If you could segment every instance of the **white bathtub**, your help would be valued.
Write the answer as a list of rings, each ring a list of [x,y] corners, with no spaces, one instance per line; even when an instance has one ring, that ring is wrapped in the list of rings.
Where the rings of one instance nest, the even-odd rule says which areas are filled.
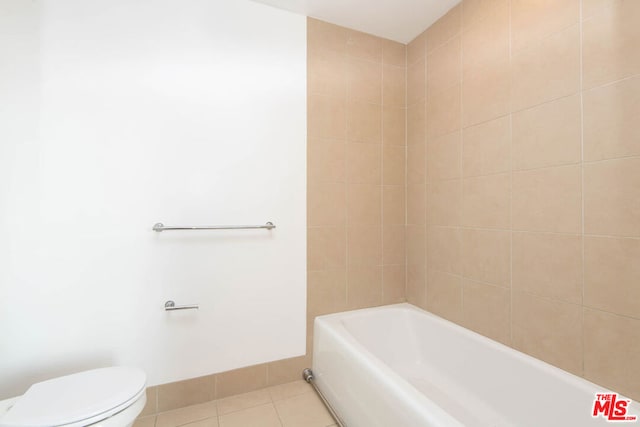
[[[317,385],[348,427],[505,426],[585,426],[612,425],[602,417],[592,418],[594,395],[608,390],[461,327],[409,304],[398,304],[317,317],[314,326],[313,370]],[[640,416],[640,405],[632,401],[627,414]],[[618,425],[640,426],[640,421],[614,423]]]

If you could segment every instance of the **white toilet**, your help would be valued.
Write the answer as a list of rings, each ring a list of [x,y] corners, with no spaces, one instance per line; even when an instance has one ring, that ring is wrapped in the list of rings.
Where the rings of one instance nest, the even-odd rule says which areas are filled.
[[[37,383],[31,386],[24,395],[0,402],[0,427],[82,427],[86,426],[105,427],[126,427],[131,426],[146,404],[146,374],[137,368],[119,367],[109,367],[82,372]]]

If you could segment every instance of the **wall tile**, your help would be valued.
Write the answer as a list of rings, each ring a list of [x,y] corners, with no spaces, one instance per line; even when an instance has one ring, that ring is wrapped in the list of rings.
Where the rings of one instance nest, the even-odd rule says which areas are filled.
[[[407,67],[407,96],[406,100],[409,107],[425,99],[426,94],[425,87],[425,76],[426,70],[425,59],[420,59]]]
[[[309,183],[307,197],[307,206],[308,226],[344,226],[346,218],[346,185],[343,183]]]
[[[511,295],[510,290],[465,279],[463,281],[463,319],[462,324],[466,327],[492,339],[503,343],[509,345],[511,340],[510,319],[511,304],[510,299]]]
[[[331,96],[336,97],[345,97],[347,86],[346,58],[343,54],[330,50],[323,49],[321,50],[311,50],[308,52],[307,75],[307,89],[309,94],[314,94]]]
[[[406,145],[406,109],[400,108],[383,107],[383,144],[388,145],[398,145],[402,146]]]
[[[346,136],[346,104],[344,98],[309,94],[307,104],[307,118],[308,122],[307,127],[307,133],[310,138],[321,138],[344,139]]]
[[[433,50],[427,57],[427,71],[426,73],[427,85],[426,89],[428,93],[441,90],[460,83],[462,78],[461,71],[461,44],[460,37],[456,36],[445,44]]]
[[[585,278],[584,305],[594,308],[640,319],[640,239],[619,238],[585,237]]]
[[[512,339],[514,348],[568,371],[577,375],[582,375],[582,310],[580,306],[542,298],[521,292],[513,291],[512,300]]]
[[[580,88],[580,35],[579,26],[575,25],[540,41],[532,42],[525,48],[513,53],[511,70],[512,88],[512,111],[518,111],[535,105],[578,92]]]
[[[407,187],[407,224],[412,225],[426,225],[426,205],[425,201],[426,193],[426,188],[425,184],[409,184]]]
[[[424,144],[426,139],[426,118],[425,103],[418,103],[407,107],[407,145]]]
[[[347,59],[347,95],[349,100],[356,100],[381,105],[382,103],[382,64],[360,59],[350,58]]]
[[[586,20],[595,16],[599,14],[606,13],[612,10],[621,11],[623,4],[628,0],[582,0],[582,19]]]
[[[463,112],[462,123],[464,127],[500,117],[509,112],[510,100],[509,57],[505,57],[487,62],[477,66],[469,66],[463,75],[462,94],[462,108]]]
[[[384,145],[383,148],[383,184],[388,185],[405,185],[406,165],[406,150],[404,146]]]
[[[382,222],[382,190],[379,185],[369,184],[349,184],[347,198],[347,220],[349,226],[380,226]]]
[[[625,1],[611,1],[609,7],[604,7],[589,19],[583,22],[583,82],[584,88],[591,88],[611,82],[640,73],[640,55],[636,54],[640,42],[640,26],[637,25],[640,20],[640,2],[627,0]]]
[[[514,51],[522,48],[533,42],[558,32],[579,22],[580,6],[580,0],[512,0],[511,5],[512,35],[512,47]]]
[[[497,228],[505,229],[509,228],[511,224],[510,211],[511,189],[511,178],[509,174],[497,174],[485,176],[468,178],[463,179],[462,200],[462,225],[470,227]]]
[[[634,364],[635,350],[624,346],[622,329],[638,329],[633,322],[640,321],[640,295],[635,292],[640,276],[635,260],[640,256],[640,135],[634,126],[640,117],[640,58],[633,49],[640,44],[640,2],[627,0],[465,0],[406,48],[408,61],[417,71],[407,89],[417,88],[406,116],[408,144],[417,146],[408,150],[408,221],[417,223],[406,237],[412,264],[408,266],[406,295],[408,300],[578,375],[584,373],[606,386],[640,396],[637,374],[629,372],[628,357]],[[588,321],[587,312],[611,317],[602,321],[605,325],[595,332],[583,329],[582,316]],[[427,210],[426,266],[422,258],[422,205]],[[421,72],[426,54],[426,102],[422,102]],[[614,348],[616,368],[608,368],[610,342]],[[422,183],[426,184],[426,200],[422,199]]]
[[[585,308],[584,313],[584,344],[585,348],[584,365],[584,374],[587,379],[596,383],[617,391],[637,401],[640,400],[640,372],[637,368],[640,364],[640,320],[627,318]]]
[[[383,46],[383,63],[400,67],[406,67],[406,45],[401,43],[389,40],[384,39],[382,40]]]
[[[407,302],[418,306],[419,307],[426,308],[426,270],[424,264],[413,265],[409,264],[407,267],[407,273],[406,296]]]
[[[346,143],[347,173],[347,181],[351,183],[361,183],[376,184],[380,185],[382,182],[382,146],[379,144],[351,143]]]
[[[426,40],[427,52],[430,52],[455,36],[461,32],[461,12],[462,6],[458,5],[450,10],[446,14],[426,30]]]
[[[462,201],[462,180],[457,180],[435,181],[435,180],[427,185],[427,220],[430,225],[457,226],[461,224]]]
[[[405,225],[389,225],[383,227],[383,265],[404,265],[406,260],[406,241],[405,237],[406,229]]]
[[[563,232],[579,234],[582,228],[581,177],[581,166],[567,166],[533,170],[513,173],[513,201],[512,205],[513,225],[514,230]]]
[[[347,104],[347,138],[351,141],[355,142],[376,143],[381,143],[382,135],[382,106],[359,101],[352,101]]]
[[[501,62],[509,58],[509,2],[504,0],[492,4],[492,10],[490,14],[485,15],[480,19],[476,19],[469,22],[464,22],[462,37],[463,61],[464,70],[475,69],[489,63]]]
[[[486,18],[496,13],[504,7],[505,0],[465,0],[462,4],[463,9],[462,13],[463,29],[474,24],[478,21]]]
[[[640,155],[640,127],[636,124],[640,123],[640,75],[620,82],[588,91],[583,94],[584,110],[584,153],[585,161],[591,161],[629,156]]]
[[[349,310],[375,306],[382,304],[382,266],[370,266],[372,267],[352,268],[348,269],[347,302],[347,309]]]
[[[460,109],[461,101],[461,85],[454,85],[449,88],[427,94],[426,111],[426,131],[429,138],[441,136],[460,129],[461,127],[461,113]]]
[[[221,373],[216,375],[216,399],[234,395],[249,391],[261,389],[267,387],[267,364],[260,364]]]
[[[385,106],[405,108],[407,104],[406,100],[407,76],[406,67],[398,67],[384,64],[383,69],[383,103]]]
[[[439,271],[430,269],[428,273],[426,293],[427,291],[427,309],[433,313],[444,318],[457,323],[462,323],[462,278],[458,276],[453,275]]]
[[[419,35],[407,45],[407,65],[413,64],[417,61],[425,57],[426,53],[426,31],[425,31]]]
[[[382,265],[382,231],[381,227],[371,226],[349,226],[347,232],[347,265],[350,267],[365,267]]]
[[[425,264],[426,256],[426,230],[424,226],[416,225],[408,225],[406,228],[407,264],[412,265],[416,265]]]
[[[345,310],[346,308],[346,290],[347,282],[346,269],[340,270],[312,271],[308,272],[307,299],[307,316],[312,319],[317,316]]]
[[[307,174],[308,182],[316,183],[329,182],[345,182],[346,176],[346,147],[344,141],[337,140],[308,138],[307,147]]]
[[[427,262],[430,271],[434,270],[451,273],[451,274],[460,275],[462,270],[461,265],[461,240],[460,229],[451,227],[429,227],[427,234]]]
[[[307,231],[307,266],[308,270],[325,270],[344,269],[346,265],[346,231],[345,227],[309,227]]]
[[[143,417],[147,415],[152,415],[157,413],[157,385],[152,387],[146,387],[146,397],[147,401],[142,411],[138,417]]]
[[[426,162],[425,143],[420,143],[418,144],[411,144],[407,146],[407,184],[425,184],[425,168]]]
[[[582,254],[582,237],[578,235],[566,235],[542,233],[513,232],[513,289],[542,296],[578,304],[582,302],[583,265]]]
[[[605,161],[591,164],[586,164],[584,168],[584,185],[585,233],[592,234],[640,237],[640,158],[625,159]]]
[[[514,170],[529,169],[566,164],[573,164],[581,162],[582,124],[580,95],[569,96],[513,114],[512,122],[513,166]]]
[[[214,381],[214,376],[204,376],[196,378],[161,385],[157,386],[158,412],[162,412],[209,401],[213,399]]]
[[[383,224],[404,225],[405,223],[405,214],[406,210],[405,195],[405,186],[383,186]]]
[[[308,50],[312,51],[320,49],[327,50],[332,50],[342,54],[346,54],[346,47],[349,34],[349,29],[312,18],[307,18],[307,42]]]
[[[359,31],[349,30],[347,41],[347,55],[376,62],[382,62],[383,50],[383,39]]]
[[[461,177],[461,153],[462,147],[461,132],[457,131],[440,137],[432,138],[427,141],[427,150],[426,154],[427,166],[427,175],[428,179],[453,179]]]
[[[300,377],[300,372],[311,365],[311,355],[301,356],[292,358],[279,360],[268,364],[268,385],[271,386],[289,383],[298,380]]]
[[[392,304],[404,302],[406,301],[405,295],[406,281],[406,267],[403,265],[385,265],[383,268],[383,304]]]
[[[507,116],[470,127],[463,129],[463,161],[462,172],[465,177],[491,174],[503,172],[507,172],[511,170],[511,148],[510,125],[510,118]]]
[[[511,266],[511,233],[507,231],[479,230],[468,229],[461,229],[461,243],[462,273],[463,277],[478,281],[486,282],[503,287],[510,287]]]

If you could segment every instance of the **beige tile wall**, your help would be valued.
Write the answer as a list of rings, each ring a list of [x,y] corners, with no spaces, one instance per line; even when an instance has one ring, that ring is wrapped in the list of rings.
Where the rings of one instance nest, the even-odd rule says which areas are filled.
[[[401,44],[313,19],[308,19],[308,139],[307,143],[308,193],[308,212],[307,355],[149,388],[147,406],[142,415],[148,415],[300,379],[302,370],[311,365],[314,316],[340,311],[405,301],[406,263],[405,249],[406,183],[406,46]],[[415,169],[419,173],[424,170],[421,166]]]
[[[640,400],[640,126],[640,1],[631,0],[465,0],[408,45],[407,284],[408,300],[476,331],[595,382]]]
[[[340,311],[405,301],[405,218],[407,209],[411,210],[414,205],[405,207],[406,192],[415,190],[405,185],[407,171],[406,158],[406,46],[401,44],[313,19],[308,19],[308,253],[308,340],[312,340],[312,324],[314,316]],[[408,165],[410,175],[413,165]]]

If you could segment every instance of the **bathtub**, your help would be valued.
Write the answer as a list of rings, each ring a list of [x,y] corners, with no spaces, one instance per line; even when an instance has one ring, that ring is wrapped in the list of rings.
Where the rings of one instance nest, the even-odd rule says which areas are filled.
[[[612,425],[601,416],[592,417],[595,394],[609,392],[604,388],[468,330],[409,304],[399,304],[317,317],[314,324],[314,346],[312,366],[316,384],[347,427],[506,426],[595,426]],[[640,404],[632,401],[626,414],[640,416]],[[619,425],[640,426],[640,420],[631,422],[615,422]]]

